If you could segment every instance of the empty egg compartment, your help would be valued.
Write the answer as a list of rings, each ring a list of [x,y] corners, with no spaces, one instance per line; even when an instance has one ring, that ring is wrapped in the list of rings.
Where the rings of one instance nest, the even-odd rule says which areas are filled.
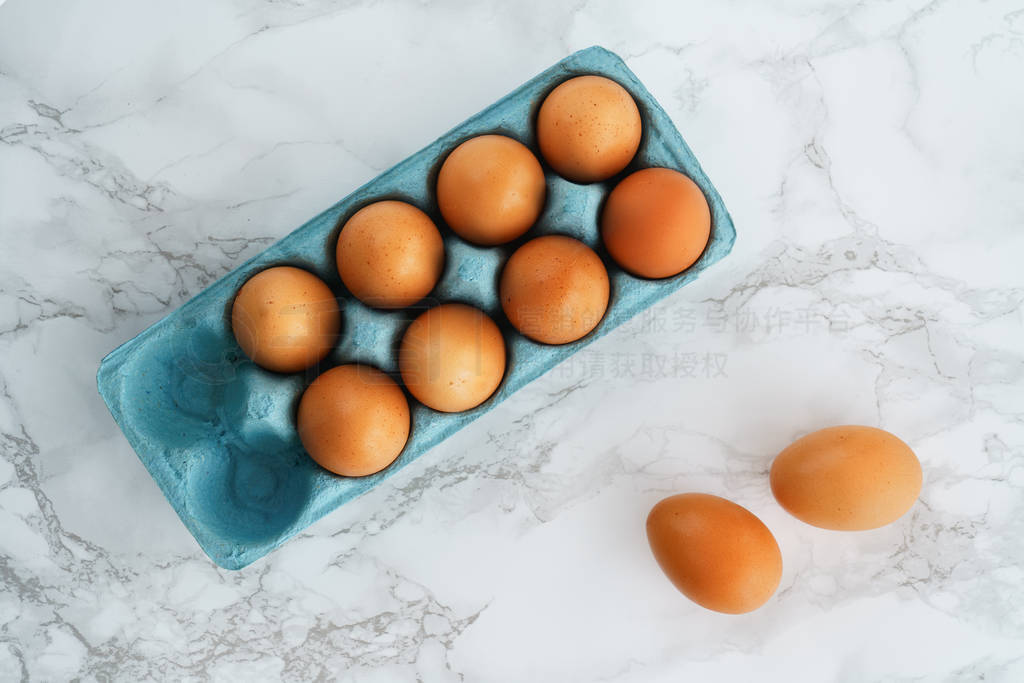
[[[219,280],[173,313],[106,356],[98,373],[98,387],[116,421],[182,520],[213,561],[235,570],[251,563],[332,510],[368,490],[579,349],[681,287],[731,250],[736,234],[721,199],[666,114],[617,56],[596,46],[571,55],[369,183]],[[396,462],[379,473],[361,478],[339,477],[320,468],[304,452],[295,430],[295,413],[303,390],[320,372],[339,364],[357,362],[373,365],[401,382],[397,370],[398,345],[407,326],[423,310],[446,302],[462,302],[482,309],[500,326],[507,345],[507,369],[501,385],[484,404],[463,413],[440,413],[420,404],[408,392],[412,424],[408,442]],[[609,258],[600,241],[599,218],[602,204],[619,179],[638,169],[658,165],[682,171],[696,182],[709,202],[712,223],[710,241],[698,261],[678,276],[661,280],[645,280],[626,273]],[[468,138],[491,133],[506,135],[526,144],[543,164],[548,194],[539,222],[515,242],[494,247],[473,246],[456,236],[442,219],[433,193],[438,171],[448,153]],[[556,347],[534,342],[516,332],[504,317],[497,291],[502,266],[519,245],[548,233],[575,237],[597,251],[608,271],[612,293],[602,322],[583,339]],[[367,306],[347,293],[336,271],[334,249],[342,224],[364,205],[385,199],[400,199],[424,210],[436,223],[444,238],[446,259],[441,279],[429,297],[405,310],[379,310]],[[263,370],[244,357],[231,332],[230,307],[237,289],[253,274],[278,264],[305,268],[323,279],[337,296],[343,314],[339,344],[322,362],[303,373],[284,375]],[[569,77],[595,73],[615,80],[631,93],[642,115],[643,133],[638,152],[629,167],[609,181],[581,186],[554,174],[538,151],[534,129],[537,112],[546,94]]]

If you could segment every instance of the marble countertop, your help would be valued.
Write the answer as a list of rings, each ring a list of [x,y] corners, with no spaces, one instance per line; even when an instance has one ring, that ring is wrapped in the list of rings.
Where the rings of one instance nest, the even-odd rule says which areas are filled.
[[[1024,680],[1024,101],[1024,5],[1019,0],[904,2],[523,2],[179,2],[9,0],[0,14],[0,680],[143,680],[700,681]],[[571,51],[594,43],[618,52],[669,112],[729,205],[739,236],[732,255],[682,291],[558,367],[360,500],[333,513],[263,560],[238,573],[219,569],[202,554],[110,418],[94,387],[101,357],[314,214]],[[925,466],[925,489],[910,515],[883,529],[858,533],[818,531],[786,515],[770,496],[766,472],[774,454],[802,433],[842,422],[880,425],[910,442]],[[777,536],[786,563],[780,591],[764,608],[739,618],[704,611],[673,590],[649,555],[642,522],[654,501],[682,490],[722,494],[759,514]]]

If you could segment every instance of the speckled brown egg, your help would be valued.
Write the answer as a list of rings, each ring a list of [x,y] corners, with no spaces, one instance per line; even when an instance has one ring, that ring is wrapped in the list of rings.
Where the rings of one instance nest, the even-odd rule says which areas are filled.
[[[417,207],[401,201],[385,200],[365,206],[348,219],[340,232],[336,248],[336,259],[338,271],[345,285],[353,295],[370,306],[388,309],[407,307],[427,296],[433,289],[442,273],[445,257],[442,237],[430,217]]]
[[[600,322],[608,306],[609,294],[609,279],[603,263],[596,253],[582,242],[566,236],[551,235],[536,238],[522,245],[509,259],[503,269],[500,281],[500,297],[505,314],[516,329],[533,340],[549,344],[562,344],[574,341],[586,335]]]
[[[446,158],[440,170],[437,183],[437,201],[445,221],[460,237],[475,244],[487,246],[505,243],[521,236],[536,222],[543,208],[546,195],[546,183],[540,163],[525,145],[509,137],[498,135],[482,135],[463,142]]]
[[[623,170],[634,157],[641,141],[642,125],[640,113],[634,99],[621,85],[605,77],[588,75],[573,78],[562,83],[546,97],[539,111],[537,122],[538,141],[543,157],[559,175],[578,183],[590,183],[607,179]]]
[[[303,269],[287,266],[268,268],[251,277],[239,290],[232,305],[232,328],[235,338],[245,354],[259,366],[272,371],[284,373],[301,371],[323,359],[336,344],[340,327],[340,313],[336,298],[328,286],[318,277]]]
[[[496,324],[482,311],[464,304],[451,303],[438,306],[423,313],[406,329],[400,346],[399,363],[403,382],[415,398],[433,409],[444,412],[461,412],[477,406],[491,396],[501,382],[505,371],[506,353],[504,340]]]
[[[653,279],[670,277],[687,269],[700,257],[707,245],[710,236],[711,218],[709,206],[699,187],[684,174],[668,168],[649,168],[632,173],[620,182],[609,195],[601,216],[601,233],[604,244],[614,261],[632,274]]]
[[[817,527],[834,530],[868,530],[890,524],[905,514],[918,498],[922,485],[922,471],[920,461],[908,445],[889,432],[869,426],[836,426],[816,431],[799,439],[782,451],[772,464],[770,475],[771,488],[780,505],[800,520]]]
[[[316,378],[302,395],[298,411],[297,426],[300,439],[308,454],[322,467],[336,474],[352,477],[366,476],[381,471],[397,458],[406,444],[410,429],[410,412],[406,396],[396,382],[379,370],[368,365],[351,364],[335,367]]]
[[[749,612],[763,605],[776,591],[782,575],[782,556],[774,536],[758,517],[743,507],[721,497],[699,493],[686,493],[665,498],[654,506],[647,519],[647,536],[656,561],[675,587],[694,602],[710,610],[732,614]]]

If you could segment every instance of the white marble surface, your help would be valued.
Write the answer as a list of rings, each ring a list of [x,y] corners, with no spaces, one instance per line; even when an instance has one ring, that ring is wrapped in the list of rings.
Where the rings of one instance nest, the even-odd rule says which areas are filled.
[[[334,678],[353,681],[1024,680],[1024,4],[1019,0],[904,2],[481,2],[177,2],[9,0],[0,14],[0,680],[238,680]],[[667,108],[730,207],[740,235],[732,256],[661,306],[558,368],[364,498],[329,516],[279,551],[241,572],[220,571],[201,553],[113,423],[94,388],[100,358],[295,226],[572,50],[593,44],[616,50]],[[925,464],[925,488],[912,513],[884,530],[850,534],[820,531],[791,519],[773,502],[765,476],[772,456],[799,434],[836,423],[874,423],[907,439]],[[760,611],[736,618],[704,611],[673,591],[650,557],[642,526],[648,508],[664,495],[689,489],[725,495],[759,514],[777,535],[786,562],[780,593]]]

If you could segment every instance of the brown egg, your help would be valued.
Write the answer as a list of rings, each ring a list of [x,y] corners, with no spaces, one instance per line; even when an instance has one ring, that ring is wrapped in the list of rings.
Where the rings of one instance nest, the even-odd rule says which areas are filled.
[[[642,125],[639,110],[631,95],[617,83],[602,76],[580,76],[563,82],[546,97],[538,113],[537,130],[539,146],[545,159],[559,175],[578,183],[589,183],[607,179],[624,169],[634,157],[641,141]]]
[[[499,135],[482,135],[462,142],[445,160],[439,173],[437,184],[437,199],[441,213],[450,227],[465,240],[484,246],[501,244],[517,238],[526,232],[537,220],[543,208],[546,194],[546,183],[541,165],[529,149],[514,139]]]
[[[609,297],[609,279],[603,263],[594,251],[578,240],[566,236],[553,235],[536,238],[522,245],[507,261],[500,279],[500,297],[504,311],[510,322],[524,335],[536,341],[549,344],[564,344],[585,336],[600,322],[607,308]]]
[[[602,239],[611,257],[626,271],[645,278],[663,278],[675,275],[690,267],[704,251],[710,237],[710,209],[702,192],[692,180],[680,172],[665,168],[647,168],[629,175],[618,184],[609,195],[601,216]]]
[[[774,536],[758,517],[739,505],[720,497],[697,492],[671,496],[657,503],[649,514],[646,527],[649,542],[656,560],[671,582],[687,597],[707,609],[732,614],[749,612],[761,606],[773,595],[779,584],[782,572],[782,556]]]
[[[895,436],[883,430],[865,426],[837,426],[816,431],[799,439],[782,451],[772,464],[770,475],[771,488],[780,505],[800,520],[817,527],[834,530],[867,530],[887,525],[904,515],[918,498],[922,485],[921,463],[909,446]]]
[[[404,308],[422,299],[432,291],[442,273],[445,255],[442,237],[431,219],[423,211],[405,202],[386,200],[365,206],[348,219],[340,233],[336,249],[337,268],[343,282],[353,295],[368,305],[387,309]]]
[[[300,268],[282,266],[267,269],[251,277],[239,290],[232,305],[232,327],[235,338],[245,354],[259,366],[275,372],[298,372],[318,362],[328,354],[336,343],[340,327],[340,312],[335,296],[326,284],[316,276]]]
[[[329,471],[345,476],[356,477],[369,475],[380,471],[392,463],[404,449],[410,430],[410,413],[407,399],[400,387],[384,373],[368,365],[351,364],[335,367],[322,374],[306,389],[299,403],[297,426],[302,444],[314,461]]]
[[[496,324],[483,312],[470,306],[452,303],[439,306],[422,313],[406,330],[400,346],[399,363],[403,381],[411,393],[425,405],[441,412],[461,412],[477,406],[484,401],[496,390],[504,375],[506,356],[504,340]]]

